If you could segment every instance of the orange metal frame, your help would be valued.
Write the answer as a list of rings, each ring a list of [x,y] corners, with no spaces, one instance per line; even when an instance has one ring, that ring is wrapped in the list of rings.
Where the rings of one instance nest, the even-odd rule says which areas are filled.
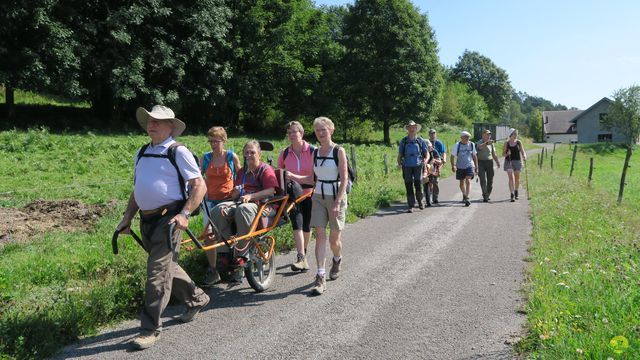
[[[256,240],[259,236],[268,232],[277,227],[280,219],[284,211],[289,213],[296,204],[311,196],[312,192],[301,196],[294,201],[287,205],[287,201],[289,200],[289,195],[282,196],[273,198],[261,204],[258,213],[262,214],[266,206],[277,203],[281,203],[271,225],[265,228],[258,230],[256,230],[262,217],[261,215],[255,217],[247,234],[240,236],[233,236],[226,241],[228,242],[221,241],[211,245],[206,245],[202,247],[202,250],[207,251],[227,245],[227,243],[237,243],[238,241],[249,240],[253,242],[252,246],[256,246]],[[275,246],[275,238],[268,236],[270,244],[269,249],[265,255],[264,251],[258,245],[257,248],[260,256],[266,261],[272,256]],[[212,235],[212,233],[203,233],[198,240],[202,240],[208,236]],[[193,241],[189,238],[182,240],[182,245]]]

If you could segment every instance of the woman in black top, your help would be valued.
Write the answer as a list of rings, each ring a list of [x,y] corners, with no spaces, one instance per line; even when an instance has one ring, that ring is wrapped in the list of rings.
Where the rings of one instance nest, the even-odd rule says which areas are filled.
[[[503,152],[503,156],[505,156],[504,169],[507,173],[509,181],[510,197],[511,203],[518,199],[518,192],[520,181],[520,174],[523,165],[523,161],[526,161],[526,152],[525,152],[522,144],[518,138],[518,131],[515,129],[510,129],[510,133],[509,140],[504,145]]]

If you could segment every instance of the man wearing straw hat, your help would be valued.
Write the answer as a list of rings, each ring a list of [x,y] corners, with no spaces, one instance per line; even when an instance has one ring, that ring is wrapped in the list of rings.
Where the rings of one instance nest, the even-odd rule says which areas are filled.
[[[399,146],[399,152],[397,160],[398,166],[402,168],[403,172],[403,176],[407,193],[407,199],[408,207],[407,212],[411,213],[416,203],[420,209],[424,208],[422,200],[422,169],[424,165],[429,159],[429,149],[431,144],[417,135],[422,126],[412,121],[403,127],[408,131],[408,135],[401,140]]]
[[[186,147],[175,142],[174,138],[182,134],[185,129],[185,123],[176,118],[172,110],[165,106],[155,105],[150,112],[141,107],[136,112],[137,121],[150,137],[151,142],[139,149],[135,157],[134,188],[124,215],[116,230],[123,233],[129,233],[132,220],[139,209],[142,240],[148,253],[147,266],[147,278],[145,286],[144,307],[141,316],[141,334],[131,342],[136,349],[145,349],[155,344],[161,331],[161,315],[167,305],[172,294],[187,306],[187,311],[180,317],[183,322],[190,322],[196,314],[209,303],[209,296],[196,286],[187,274],[177,263],[182,231],[187,228],[190,214],[198,207],[206,191],[206,186],[194,157]],[[172,239],[173,246],[169,247],[168,236]],[[169,235],[171,226],[175,226],[175,231]],[[192,189],[188,194],[186,190],[187,185]]]

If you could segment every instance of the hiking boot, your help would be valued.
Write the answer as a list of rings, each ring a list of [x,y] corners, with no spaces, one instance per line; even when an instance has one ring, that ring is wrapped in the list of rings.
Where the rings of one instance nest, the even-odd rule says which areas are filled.
[[[305,255],[298,253],[297,256],[297,261],[291,265],[291,270],[294,271],[307,271],[309,268],[307,260]]]
[[[203,286],[212,286],[220,282],[221,278],[218,272],[214,269],[209,267],[206,274],[205,278],[203,282]]]
[[[419,205],[419,209],[422,210],[424,209],[424,207],[423,203],[420,203]]]
[[[510,202],[515,202],[515,197],[514,193],[511,193],[510,198]]]
[[[487,203],[488,202],[488,198],[484,197],[483,200],[483,202]]]
[[[181,314],[180,320],[184,323],[191,322],[195,317],[203,308],[207,306],[210,300],[210,299],[207,295],[206,300],[203,304],[189,308],[182,316]]]
[[[407,209],[407,213],[412,213],[413,211],[412,207],[410,207]]]
[[[470,202],[468,198],[467,197],[464,201],[464,206],[466,207],[470,206],[471,203]]]
[[[439,204],[438,198],[433,198],[432,203],[435,204]]]
[[[332,266],[330,271],[329,276],[331,280],[335,280],[339,277],[339,273],[341,269],[341,264],[342,258],[338,261],[337,261],[334,259],[332,259]]]
[[[427,202],[426,205],[426,207],[432,207],[432,203],[431,202]]]
[[[156,331],[151,332],[147,331],[143,332],[133,340],[131,344],[132,344],[135,349],[140,350],[146,349],[152,346],[156,343],[159,338],[160,333]]]
[[[517,199],[518,201],[518,190],[515,190],[514,193],[516,201]]]
[[[317,274],[315,278],[314,285],[312,292],[314,295],[321,295],[326,289],[326,279],[318,274]]]

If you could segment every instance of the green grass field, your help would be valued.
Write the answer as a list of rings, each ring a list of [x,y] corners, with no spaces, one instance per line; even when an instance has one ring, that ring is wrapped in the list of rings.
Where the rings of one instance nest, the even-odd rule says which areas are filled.
[[[580,146],[578,152],[574,177],[568,178],[571,154],[567,146],[559,147],[554,154],[554,171],[550,170],[550,158],[545,160],[542,171],[534,165],[535,159],[529,163],[533,232],[528,283],[526,287],[528,322],[528,335],[518,346],[532,359],[640,359],[640,236],[639,197],[638,186],[640,158],[634,154],[624,201],[621,206],[616,206],[617,190],[624,159],[624,150],[606,145]],[[593,155],[595,164],[594,177],[590,187],[587,182],[589,159]]]
[[[16,89],[14,92],[14,100],[15,104],[34,105],[48,105],[53,106],[74,107],[87,108],[91,106],[87,101],[71,101],[66,99],[62,99],[32,92]],[[0,104],[4,104],[6,102],[5,95],[5,88],[0,85]]]
[[[132,187],[133,156],[137,148],[149,140],[142,131],[131,135],[53,134],[44,129],[34,129],[27,131],[0,131],[0,208],[19,208],[37,199],[54,200],[74,199],[86,204],[103,204],[111,208],[89,231],[56,231],[37,234],[28,240],[0,245],[0,357],[39,358],[53,354],[64,344],[74,341],[80,336],[94,333],[100,326],[136,316],[140,307],[145,277],[145,255],[130,238],[120,239],[120,254],[116,256],[111,253],[110,237],[121,216]],[[352,222],[396,201],[404,200],[404,187],[399,169],[395,166],[398,146],[356,145],[359,180],[349,197],[348,221]],[[204,277],[206,258],[201,251],[182,251],[180,262],[197,283]],[[198,155],[208,150],[206,136],[184,136],[179,139]],[[275,231],[280,251],[293,247],[290,226],[284,226]],[[226,146],[239,152],[247,138],[232,138]],[[440,135],[449,146],[458,135],[450,130]],[[201,229],[201,217],[191,220],[192,229],[198,234]],[[392,138],[396,143],[405,133],[402,129],[392,131]],[[389,163],[389,174],[385,176],[383,158],[386,153]],[[283,138],[273,140],[279,150],[286,144]]]

